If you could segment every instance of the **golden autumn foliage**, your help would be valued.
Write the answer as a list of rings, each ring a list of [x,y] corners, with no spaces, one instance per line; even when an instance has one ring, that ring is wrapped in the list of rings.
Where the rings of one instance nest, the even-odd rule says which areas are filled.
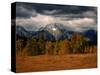
[[[80,35],[75,33],[76,34],[73,34],[70,40],[66,39],[65,40],[47,41],[44,40],[42,36],[42,39],[41,37],[38,39],[34,38],[28,39],[26,44],[24,47],[24,41],[22,39],[18,39],[16,42],[16,49],[17,53],[21,53],[21,54],[25,53],[25,54],[30,56],[41,55],[45,55],[43,54],[50,55],[58,55],[71,54],[86,53],[96,53],[97,51],[97,45],[88,45],[88,42],[86,41],[84,36]]]
[[[51,41],[47,41],[49,42],[46,42],[45,48],[46,52],[46,54],[53,54],[54,45],[53,44]]]
[[[22,39],[20,39],[16,41],[16,50],[17,54],[20,53],[18,54],[22,55],[24,44],[24,43]]]
[[[62,40],[64,41],[60,41],[59,44],[59,54],[63,55],[64,54],[70,53],[69,45],[69,41],[67,40]]]

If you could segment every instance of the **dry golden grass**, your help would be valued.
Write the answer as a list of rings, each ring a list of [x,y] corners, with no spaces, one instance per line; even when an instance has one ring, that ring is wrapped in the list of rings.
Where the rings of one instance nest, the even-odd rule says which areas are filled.
[[[73,69],[88,68],[93,68],[97,67],[97,55],[95,54],[70,54],[68,55],[53,55],[55,56],[47,55],[33,56],[18,56],[17,54],[16,59],[16,72],[23,72],[38,71],[43,71],[58,70]]]

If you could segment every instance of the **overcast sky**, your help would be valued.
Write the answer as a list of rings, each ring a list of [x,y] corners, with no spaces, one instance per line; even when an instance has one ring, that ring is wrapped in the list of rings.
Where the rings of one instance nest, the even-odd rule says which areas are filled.
[[[43,27],[49,24],[54,23],[59,23],[71,28],[72,30],[77,31],[81,31],[89,29],[93,29],[97,30],[97,8],[95,7],[79,6],[63,5],[56,5],[52,4],[54,5],[46,4],[37,4],[33,3],[35,4],[31,3],[33,4],[29,3],[16,3],[16,24],[19,25],[33,28],[34,30],[34,27],[38,28]]]

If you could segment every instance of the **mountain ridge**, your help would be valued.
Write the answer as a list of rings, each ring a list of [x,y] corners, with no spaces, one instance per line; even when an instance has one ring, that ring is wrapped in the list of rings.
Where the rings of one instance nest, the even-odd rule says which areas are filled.
[[[97,31],[92,29],[87,30],[83,32],[76,32],[69,30],[67,30],[63,24],[56,23],[54,24],[49,24],[44,27],[39,28],[39,30],[37,31],[32,30],[34,31],[28,31],[22,26],[16,26],[16,34],[19,36],[23,36],[28,38],[33,37],[37,37],[37,39],[40,35],[45,34],[43,35],[45,40],[59,40],[70,39],[72,37],[73,33],[77,33],[84,36],[88,38],[92,41],[95,42],[97,39]],[[53,30],[54,29],[56,30]]]

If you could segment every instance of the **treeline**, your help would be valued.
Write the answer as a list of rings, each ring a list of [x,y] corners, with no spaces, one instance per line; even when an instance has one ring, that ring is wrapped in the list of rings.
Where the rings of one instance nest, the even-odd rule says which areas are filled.
[[[40,36],[37,40],[37,38],[33,37],[29,39],[25,40],[21,38],[22,39],[17,39],[16,42],[16,50],[17,54],[24,55],[34,56],[39,55],[46,55],[44,54],[51,55],[56,55],[71,54],[86,53],[96,53],[97,49],[97,46],[95,45],[91,45],[87,42],[85,37],[81,35],[77,34],[73,34],[72,38],[69,40],[65,39],[65,40],[46,41],[45,40],[43,37],[44,36]]]

